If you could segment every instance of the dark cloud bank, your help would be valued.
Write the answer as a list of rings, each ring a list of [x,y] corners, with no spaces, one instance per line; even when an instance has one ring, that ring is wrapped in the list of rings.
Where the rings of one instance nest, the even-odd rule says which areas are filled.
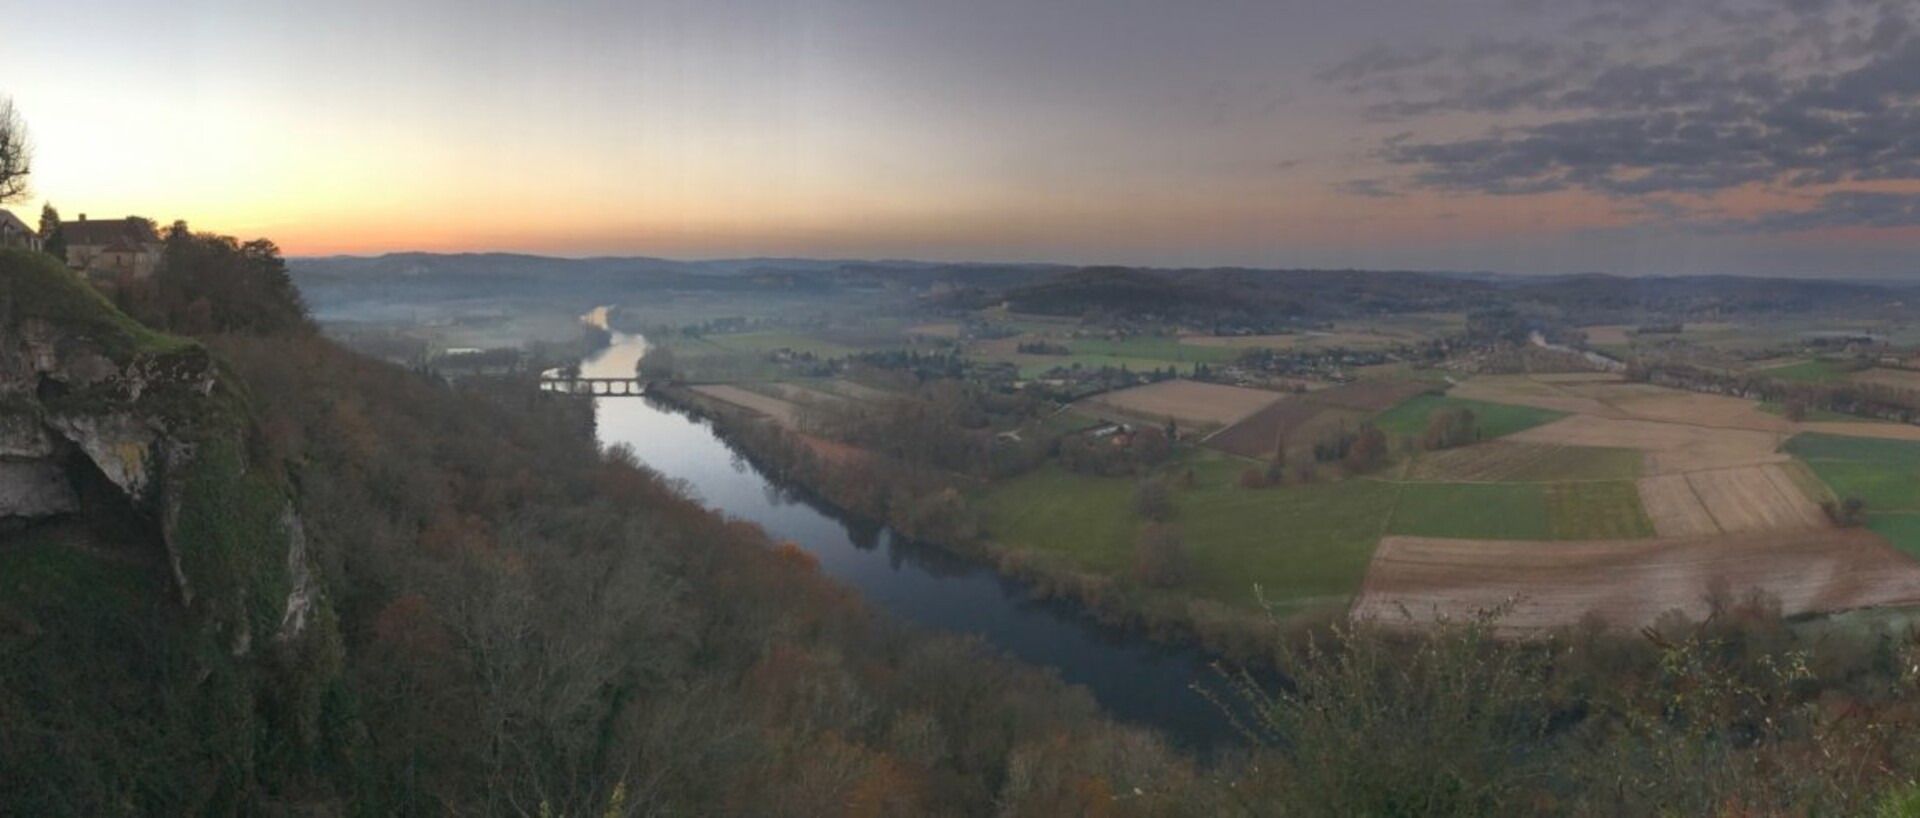
[[[1767,2],[1665,2],[1658,0],[1586,0],[1580,13],[1549,39],[1481,40],[1452,48],[1374,49],[1324,71],[1321,79],[1370,100],[1371,117],[1407,122],[1412,130],[1379,146],[1378,157],[1406,171],[1392,180],[1368,179],[1345,183],[1348,193],[1383,197],[1409,188],[1496,196],[1571,191],[1658,200],[1663,219],[1678,214],[1709,230],[1777,233],[1846,226],[1889,227],[1920,225],[1920,194],[1837,189],[1867,183],[1920,181],[1920,4],[1898,0],[1771,0]],[[1739,220],[1719,217],[1708,199],[1716,193],[1752,186],[1807,193],[1808,206]],[[1475,137],[1443,140],[1419,137],[1424,119],[1441,116],[1488,117],[1494,124]]]

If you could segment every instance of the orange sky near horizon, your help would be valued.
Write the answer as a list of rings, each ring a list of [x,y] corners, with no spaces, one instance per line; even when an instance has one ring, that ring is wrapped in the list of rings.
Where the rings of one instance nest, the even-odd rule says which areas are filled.
[[[185,11],[120,0],[75,0],[10,11],[9,24],[40,33],[0,51],[0,94],[14,99],[37,147],[32,197],[10,207],[30,223],[47,201],[69,218],[137,215],[240,236],[273,238],[289,256],[426,251],[711,258],[763,255],[1204,266],[1378,267],[1553,272],[1907,272],[1916,232],[1911,225],[1830,227],[1778,234],[1716,226],[1816,206],[1827,191],[1873,191],[1920,197],[1912,181],[1795,188],[1767,182],[1629,197],[1576,184],[1522,196],[1412,180],[1435,167],[1389,160],[1387,147],[1409,138],[1443,145],[1554,121],[1568,112],[1461,109],[1395,119],[1367,107],[1380,100],[1331,80],[1330,67],[1362,55],[1381,63],[1416,59],[1428,43],[1468,43],[1451,60],[1479,59],[1471,49],[1553,37],[1569,16],[1555,6],[1530,18],[1495,0],[1465,0],[1446,17],[1413,13],[1413,0],[1341,4],[1121,6],[1090,0],[871,3],[866,0],[634,0],[419,0],[270,7],[236,0],[204,0]],[[1528,158],[1516,153],[1453,167],[1470,174]],[[1387,196],[1356,184],[1387,181]]]

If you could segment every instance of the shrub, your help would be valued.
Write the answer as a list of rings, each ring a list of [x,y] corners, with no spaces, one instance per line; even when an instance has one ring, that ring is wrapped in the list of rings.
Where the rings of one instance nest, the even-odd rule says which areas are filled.
[[[1190,570],[1188,547],[1177,527],[1162,523],[1147,523],[1141,528],[1136,545],[1135,568],[1137,576],[1144,582],[1156,588],[1174,587],[1184,582]]]

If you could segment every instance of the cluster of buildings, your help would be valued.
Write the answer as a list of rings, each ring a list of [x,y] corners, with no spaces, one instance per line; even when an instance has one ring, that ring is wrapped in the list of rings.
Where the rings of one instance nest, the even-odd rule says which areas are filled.
[[[123,277],[143,278],[152,274],[159,265],[164,247],[154,222],[149,219],[131,216],[122,219],[92,220],[82,213],[77,221],[60,221],[57,235],[64,244],[64,260],[76,273],[95,278],[112,279]],[[18,247],[42,252],[55,235],[44,235],[8,211],[0,210],[0,247]]]

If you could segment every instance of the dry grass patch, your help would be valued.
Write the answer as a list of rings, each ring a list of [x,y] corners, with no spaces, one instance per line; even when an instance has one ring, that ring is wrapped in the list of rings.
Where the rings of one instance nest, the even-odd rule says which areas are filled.
[[[1508,440],[1525,443],[1634,449],[1647,453],[1647,471],[1651,474],[1673,474],[1701,470],[1784,462],[1790,458],[1776,450],[1784,435],[1754,430],[1717,428],[1634,419],[1577,415],[1511,435]]]
[[[1618,629],[1648,626],[1665,611],[1678,609],[1698,619],[1707,616],[1712,589],[1739,595],[1757,588],[1778,598],[1786,615],[1920,603],[1920,565],[1863,528],[1658,539],[1555,542],[1464,540],[1387,537],[1376,551],[1352,611],[1354,618],[1375,618],[1384,623],[1426,624],[1445,616],[1457,620],[1512,602],[1512,611],[1496,624],[1507,635],[1524,635],[1574,625],[1592,613]]]
[[[1714,519],[1720,530],[1728,534],[1745,532],[1819,529],[1830,526],[1823,511],[1809,499],[1778,466],[1756,466],[1750,467],[1689,473],[1685,476],[1693,491]]]
[[[1792,425],[1781,417],[1762,412],[1757,401],[1726,396],[1697,393],[1640,383],[1588,384],[1564,385],[1570,394],[1599,401],[1615,409],[1623,417],[1707,426],[1786,433],[1791,432]]]

